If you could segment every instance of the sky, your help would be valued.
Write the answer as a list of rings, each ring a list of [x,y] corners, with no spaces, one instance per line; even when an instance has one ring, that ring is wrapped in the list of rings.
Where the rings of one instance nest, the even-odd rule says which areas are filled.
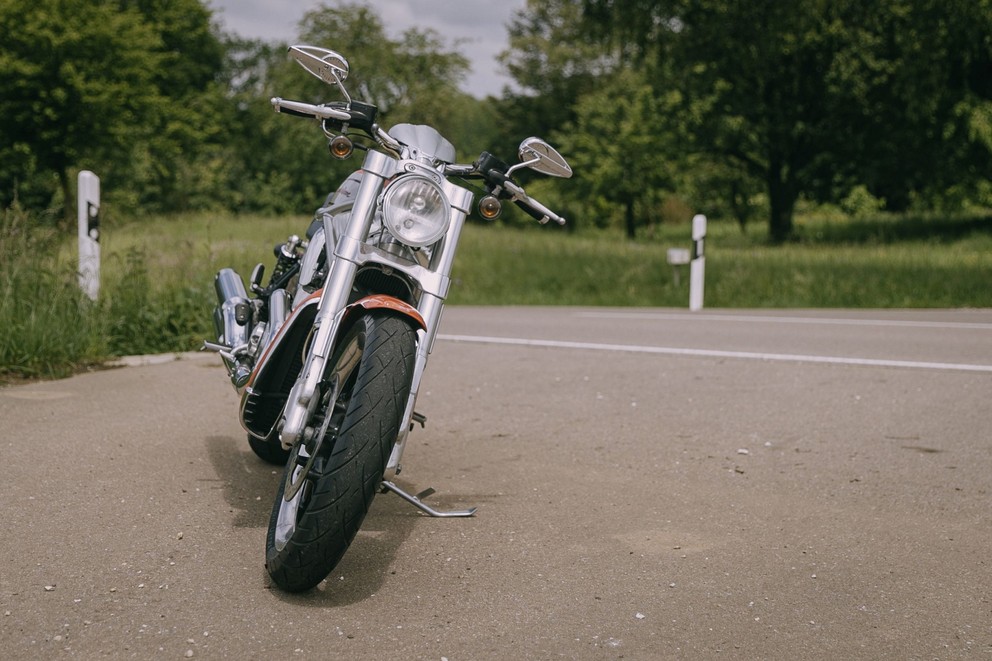
[[[383,21],[388,37],[395,38],[408,28],[432,29],[441,34],[444,42],[450,46],[458,40],[464,41],[456,47],[470,60],[472,69],[463,83],[464,90],[480,99],[488,95],[498,96],[508,81],[495,57],[508,46],[507,26],[512,13],[526,6],[526,0],[365,0]],[[214,17],[226,30],[248,38],[293,42],[297,24],[306,12],[322,4],[321,0],[207,0],[214,13]],[[312,44],[333,49],[335,44]]]

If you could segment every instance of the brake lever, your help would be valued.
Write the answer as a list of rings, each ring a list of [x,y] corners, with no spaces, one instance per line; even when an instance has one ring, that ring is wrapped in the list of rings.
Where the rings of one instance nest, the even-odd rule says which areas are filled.
[[[543,225],[552,220],[559,225],[566,225],[566,219],[553,212],[538,201],[528,196],[525,190],[515,183],[507,179],[502,186],[511,194],[511,199],[517,206],[537,220]]]

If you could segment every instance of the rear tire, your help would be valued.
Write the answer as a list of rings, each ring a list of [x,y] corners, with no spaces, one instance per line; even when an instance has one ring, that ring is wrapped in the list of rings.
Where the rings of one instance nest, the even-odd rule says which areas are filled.
[[[275,465],[284,466],[291,452],[283,448],[278,437],[278,432],[274,431],[265,439],[259,439],[249,433],[247,437],[250,447],[257,457],[268,463]]]
[[[301,592],[318,585],[337,565],[355,536],[381,483],[384,471],[397,436],[410,392],[416,349],[416,332],[406,319],[377,309],[359,318],[340,342],[330,363],[336,369],[342,359],[342,349],[356,342],[362,351],[359,361],[341,386],[336,401],[325,403],[322,418],[329,415],[326,434],[316,450],[309,475],[300,474],[308,458],[298,445],[292,451],[272,509],[266,541],[266,568],[275,584],[286,591]],[[299,484],[302,479],[302,485],[288,502],[284,496],[288,487]]]

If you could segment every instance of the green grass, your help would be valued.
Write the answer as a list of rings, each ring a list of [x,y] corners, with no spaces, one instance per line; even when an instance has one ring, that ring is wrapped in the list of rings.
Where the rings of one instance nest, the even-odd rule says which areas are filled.
[[[745,235],[733,224],[711,222],[706,240],[705,306],[714,307],[992,307],[992,218],[955,220],[889,219],[847,225],[812,221],[799,225],[797,241],[781,246],[768,246],[761,227]],[[690,247],[690,226],[664,227],[649,239],[631,242],[614,233],[586,233],[574,236],[558,231],[518,231],[472,225],[465,230],[454,274],[456,285],[449,300],[456,304],[540,304],[686,307],[688,303],[688,268],[682,266],[678,279],[666,260],[667,247]]]
[[[271,246],[306,224],[303,219],[242,219],[230,216],[195,215],[147,219],[128,223],[104,222],[101,244],[101,294],[95,304],[82,295],[76,281],[76,246],[73,232],[41,227],[20,210],[6,210],[0,217],[0,322],[5,330],[0,336],[0,382],[14,378],[56,378],[120,355],[194,350],[213,332],[211,313],[215,300],[212,277],[220,266],[234,265],[246,276],[258,260],[273,264]]]
[[[4,329],[0,336],[0,376],[9,373],[27,377],[61,375],[71,366],[100,358],[103,354],[93,341],[94,332],[91,326],[94,317],[88,300],[83,297],[76,283],[74,271],[62,260],[44,256],[57,252],[59,238],[55,232],[33,228],[25,214],[11,211],[0,215],[0,323]]]
[[[101,296],[95,304],[82,297],[75,283],[75,241],[39,228],[20,212],[6,211],[0,222],[0,325],[0,378],[60,376],[118,355],[193,350],[212,332],[213,276],[220,267],[233,266],[246,278],[259,260],[272,268],[272,247],[293,233],[303,234],[310,219],[198,214],[121,222],[105,219],[102,234]],[[969,217],[880,217],[869,220],[845,221],[805,218],[797,222],[797,240],[782,246],[767,245],[763,226],[744,233],[731,223],[711,223],[706,241],[705,307],[813,308],[818,307],[992,307],[992,215]],[[688,307],[688,268],[682,267],[678,284],[672,267],[666,263],[666,249],[690,246],[690,225],[655,227],[650,235],[631,242],[616,232],[586,231],[576,234],[548,228],[517,229],[473,223],[465,228],[454,270],[450,303],[472,305],[560,305]]]

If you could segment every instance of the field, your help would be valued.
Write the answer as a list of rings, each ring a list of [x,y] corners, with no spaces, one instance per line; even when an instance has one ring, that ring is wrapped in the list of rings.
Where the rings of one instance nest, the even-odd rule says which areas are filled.
[[[992,220],[884,220],[835,228],[814,223],[799,226],[800,237],[796,242],[779,246],[768,245],[760,227],[745,235],[735,225],[711,223],[706,242],[705,306],[712,307],[992,307],[992,289],[987,284],[992,273]],[[559,232],[514,232],[497,228],[471,227],[464,239],[454,275],[458,281],[451,302],[470,304],[541,304],[688,307],[688,272],[685,266],[679,274],[665,262],[667,247],[690,247],[690,227],[667,227],[651,239],[631,242],[611,232],[572,236]]]
[[[38,231],[23,215],[8,210],[0,226],[0,322],[6,330],[0,341],[0,377],[52,377],[122,354],[193,350],[212,332],[213,275],[219,267],[233,266],[246,278],[257,261],[272,265],[272,247],[292,233],[303,234],[309,219],[200,214],[132,220],[106,219],[102,236],[101,296],[95,304],[83,298],[75,286],[74,241],[50,231]],[[765,241],[764,228],[756,225],[745,233],[732,223],[711,223],[706,241],[706,308],[789,308],[992,307],[992,217],[883,217],[858,221],[799,218],[796,241],[774,247]],[[688,268],[677,273],[665,260],[668,247],[689,248],[690,225],[659,226],[634,242],[614,231],[588,230],[572,233],[554,228],[489,226],[473,223],[466,227],[454,271],[451,305],[551,305],[688,307]]]

